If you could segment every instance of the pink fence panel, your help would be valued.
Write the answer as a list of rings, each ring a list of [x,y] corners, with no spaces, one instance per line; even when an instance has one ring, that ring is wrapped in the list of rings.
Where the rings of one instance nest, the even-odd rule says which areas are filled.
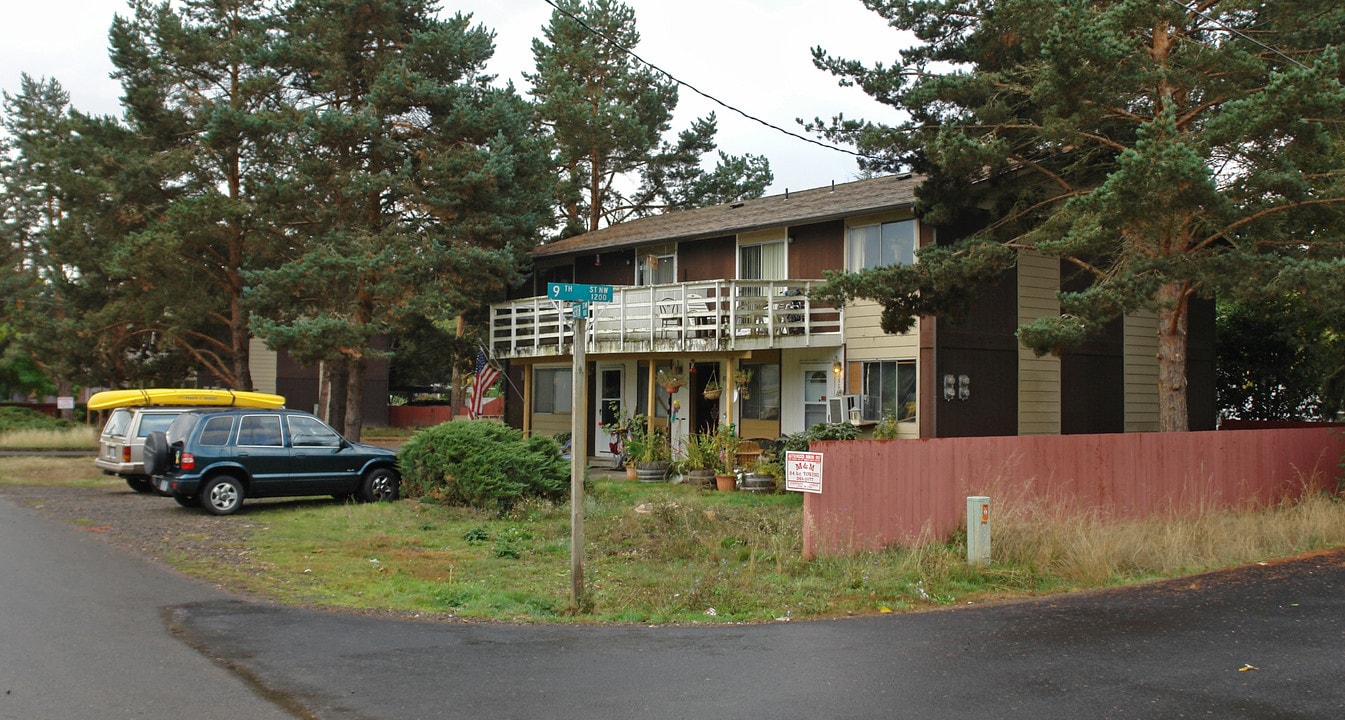
[[[846,553],[948,537],[964,524],[967,495],[989,495],[995,501],[1046,501],[1058,506],[1094,510],[1118,517],[1140,518],[1277,502],[1308,490],[1333,488],[1345,445],[1345,436],[1339,428],[1321,427],[1305,429],[1249,430],[1207,432],[846,441],[814,444],[813,450],[824,453],[822,493],[804,496],[804,556]]]

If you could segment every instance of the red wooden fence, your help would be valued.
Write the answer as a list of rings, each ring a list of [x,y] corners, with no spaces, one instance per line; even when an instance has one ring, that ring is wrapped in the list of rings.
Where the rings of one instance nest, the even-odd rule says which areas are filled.
[[[811,448],[824,454],[822,493],[804,495],[804,553],[806,557],[877,549],[894,543],[910,544],[924,537],[947,538],[965,523],[967,495],[989,495],[992,503],[1010,501],[1043,501],[1096,510],[1119,517],[1144,517],[1273,502],[1298,495],[1308,488],[1334,488],[1345,440],[1340,428],[1305,429],[928,439],[924,440],[873,440],[815,443]]]

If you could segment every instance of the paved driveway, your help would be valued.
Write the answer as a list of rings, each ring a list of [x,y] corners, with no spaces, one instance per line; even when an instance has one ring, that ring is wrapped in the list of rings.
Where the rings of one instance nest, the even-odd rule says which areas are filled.
[[[753,718],[825,720],[844,718],[1279,718],[1337,720],[1345,716],[1345,550],[1144,587],[932,612],[819,622],[717,627],[591,627],[422,622],[310,611],[243,602],[100,542],[95,532],[53,522],[0,501],[0,720],[90,718],[274,718],[287,716],[384,720],[447,718]]]
[[[409,622],[225,602],[199,603],[176,608],[172,623],[190,641],[231,659],[301,700],[322,718],[753,718],[825,720],[840,718],[1286,718],[1336,720],[1345,717],[1345,550],[1288,562],[1131,589],[917,614],[821,622],[721,627],[521,627],[487,624]]]

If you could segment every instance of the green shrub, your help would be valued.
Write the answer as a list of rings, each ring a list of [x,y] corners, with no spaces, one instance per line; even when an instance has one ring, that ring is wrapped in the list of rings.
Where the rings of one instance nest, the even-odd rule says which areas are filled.
[[[859,432],[855,426],[847,422],[839,423],[821,423],[813,426],[802,432],[785,437],[784,451],[808,451],[810,442],[836,440],[853,440],[858,438]]]
[[[54,430],[70,428],[76,424],[69,421],[54,418],[41,412],[28,408],[9,406],[2,406],[0,410],[0,432],[6,432],[18,430]]]
[[[405,444],[399,452],[399,462],[402,472],[402,491],[409,497],[431,498],[445,503],[501,512],[508,510],[523,498],[536,497],[553,500],[564,498],[569,490],[569,466],[555,440],[543,435],[524,440],[521,431],[492,421],[475,420],[447,422],[421,431]]]

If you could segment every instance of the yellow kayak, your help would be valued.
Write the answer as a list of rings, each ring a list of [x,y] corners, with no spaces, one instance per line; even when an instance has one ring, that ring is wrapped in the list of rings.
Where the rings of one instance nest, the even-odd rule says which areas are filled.
[[[256,392],[215,389],[150,388],[144,389],[110,390],[96,393],[90,397],[86,407],[92,411],[123,407],[146,406],[231,406],[255,408],[282,408],[285,404],[285,396]]]

